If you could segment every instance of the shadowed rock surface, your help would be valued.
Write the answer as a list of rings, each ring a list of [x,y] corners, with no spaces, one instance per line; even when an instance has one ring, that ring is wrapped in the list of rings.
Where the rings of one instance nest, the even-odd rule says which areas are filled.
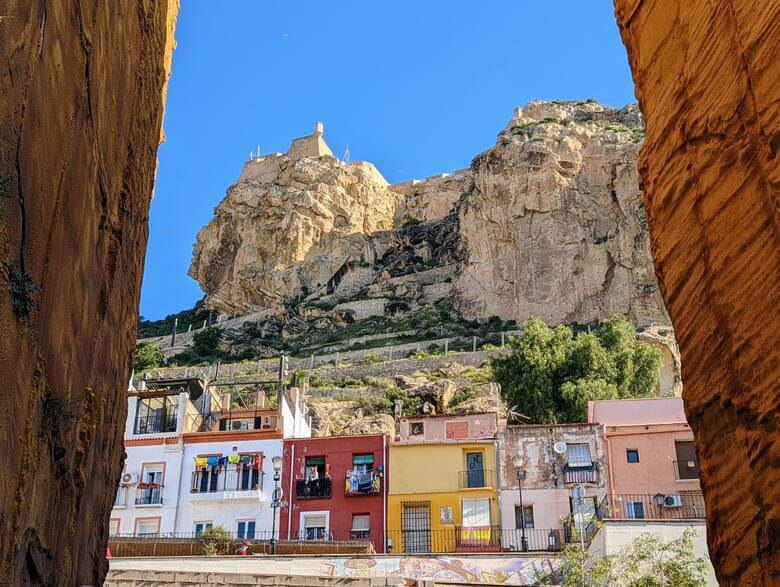
[[[146,220],[152,191],[178,0],[47,1],[12,0],[3,2],[0,23],[0,207],[0,379],[4,384],[0,399],[0,585],[100,585],[108,568],[105,560],[108,520],[123,460],[122,435],[126,409],[125,396],[136,329],[138,300],[147,234]]]
[[[646,119],[646,138],[639,162],[656,271],[681,352],[686,412],[695,434],[706,501],[710,553],[720,581],[727,585],[780,585],[780,443],[777,439],[780,409],[780,313],[780,219],[779,215],[780,173],[777,152],[780,145],[780,2],[744,0],[696,2],[616,0],[616,15],[628,53],[642,111]]]

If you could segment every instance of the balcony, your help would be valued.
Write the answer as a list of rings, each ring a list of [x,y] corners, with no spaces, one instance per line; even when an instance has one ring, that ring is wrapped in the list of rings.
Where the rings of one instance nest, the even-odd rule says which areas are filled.
[[[135,501],[136,506],[162,506],[162,485],[152,484],[138,483]]]
[[[215,412],[206,415],[198,414],[192,414],[187,417],[186,431],[191,432],[236,432],[256,430],[274,431],[278,429],[279,419],[275,410],[250,410]]]
[[[493,471],[482,469],[473,469],[465,471],[459,471],[459,488],[464,489],[482,488],[493,487]]]
[[[381,478],[377,472],[373,470],[362,471],[348,470],[346,476],[345,496],[375,495],[381,493]]]
[[[599,479],[598,470],[596,464],[593,463],[589,466],[571,467],[567,464],[564,468],[564,483],[568,485],[571,484],[599,484]]]
[[[612,519],[637,519],[670,520],[705,519],[705,505],[702,491],[684,491],[674,494],[627,494],[613,495],[609,497],[609,508],[604,517]]]
[[[177,409],[173,409],[162,413],[150,413],[146,415],[139,414],[136,418],[134,426],[134,434],[138,435],[145,434],[153,434],[177,432]]]
[[[206,502],[223,501],[258,501],[262,499],[263,473],[259,468],[239,467],[232,467],[227,469],[199,470],[194,472],[191,478],[190,501],[202,501]]]
[[[331,498],[331,479],[326,477],[316,479],[308,480],[300,479],[296,480],[296,498],[301,499],[306,499]]]
[[[699,480],[699,467],[698,460],[694,459],[690,460],[673,461],[674,465],[676,479],[681,481],[694,480]]]

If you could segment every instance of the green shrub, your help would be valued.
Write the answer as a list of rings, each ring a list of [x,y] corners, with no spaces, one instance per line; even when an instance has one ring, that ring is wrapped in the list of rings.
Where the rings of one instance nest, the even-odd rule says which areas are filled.
[[[140,371],[163,367],[165,364],[165,353],[153,342],[147,342],[141,344],[136,347],[136,353],[134,366],[136,371]]]
[[[369,353],[357,362],[362,365],[367,365],[380,363],[385,362],[386,359],[377,353]]]
[[[219,554],[229,554],[228,551],[231,541],[231,535],[229,531],[223,527],[219,526],[214,526],[204,530],[200,538],[203,555],[208,556],[216,556]]]

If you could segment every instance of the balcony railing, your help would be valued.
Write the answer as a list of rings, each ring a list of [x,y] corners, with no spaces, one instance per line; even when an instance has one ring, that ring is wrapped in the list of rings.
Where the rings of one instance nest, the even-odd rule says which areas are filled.
[[[398,553],[503,552],[553,552],[563,550],[566,536],[563,529],[548,529],[526,528],[524,542],[522,529],[501,529],[497,526],[477,526],[473,527],[453,526],[448,528],[432,530],[412,529],[393,531],[388,532],[388,551]]]
[[[670,520],[693,519],[705,519],[705,505],[702,491],[686,491],[673,494],[630,494],[610,495],[609,500],[609,507],[605,517],[613,519],[653,519]]]
[[[300,479],[296,480],[296,498],[301,499],[331,498],[331,479],[326,477],[316,479],[310,480]]]
[[[473,470],[459,471],[459,486],[461,489],[468,488],[478,488],[493,487],[493,471],[482,469],[471,469]]]
[[[597,465],[594,463],[589,466],[579,467],[571,467],[567,465],[564,469],[564,484],[597,484],[599,479]]]
[[[143,484],[139,484],[137,488],[135,503],[137,505],[162,505],[162,492],[163,486],[159,485],[152,487],[143,487]]]
[[[231,467],[226,469],[200,470],[193,472],[191,480],[191,493],[206,493],[242,491],[256,491],[262,489],[263,473],[259,468],[237,467]]]
[[[176,432],[177,428],[177,414],[178,410],[175,408],[164,413],[152,413],[145,415],[137,415],[134,427],[134,434],[146,434],[161,433]]]
[[[373,470],[362,471],[348,470],[346,476],[345,495],[349,496],[370,495],[375,495],[381,493],[381,478],[377,472]]]
[[[687,460],[673,461],[677,480],[699,480],[699,467],[698,460],[693,459],[691,460]]]
[[[249,411],[244,410],[231,412],[213,412],[207,415],[197,414],[190,414],[187,418],[186,431],[193,432],[231,431],[236,432],[250,430],[276,430],[278,426],[278,418],[275,411],[268,410],[258,411]]]

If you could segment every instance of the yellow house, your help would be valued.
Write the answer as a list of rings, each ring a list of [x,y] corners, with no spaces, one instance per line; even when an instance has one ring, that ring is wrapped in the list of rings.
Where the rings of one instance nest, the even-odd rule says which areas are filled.
[[[500,550],[495,441],[498,421],[495,413],[460,416],[431,417],[401,421],[400,440],[390,445],[387,523],[389,543],[393,552],[443,552]]]

